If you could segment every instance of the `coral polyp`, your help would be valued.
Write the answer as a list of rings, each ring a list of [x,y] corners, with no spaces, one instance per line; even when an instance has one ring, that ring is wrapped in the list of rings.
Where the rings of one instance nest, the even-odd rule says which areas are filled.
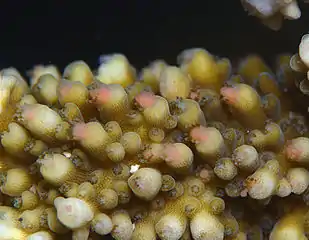
[[[279,55],[276,69],[272,69],[257,55],[249,55],[236,66],[228,58],[215,56],[205,49],[196,48],[183,51],[177,58],[178,65],[170,65],[162,60],[157,60],[138,72],[123,54],[115,54],[102,57],[98,71],[94,72],[83,60],[69,63],[62,75],[56,66],[36,66],[31,72],[28,86],[25,78],[14,68],[2,69],[0,77],[0,120],[1,142],[0,155],[0,239],[28,240],[33,239],[100,239],[107,235],[118,240],[190,240],[232,240],[241,239],[304,240],[308,237],[309,135],[306,119],[293,105],[289,94],[299,86],[305,92],[304,83],[295,85],[290,81],[308,70],[307,38],[303,37],[298,56]],[[281,6],[281,13],[287,15],[295,2],[291,0],[291,5]],[[248,1],[257,12],[260,8],[252,1]]]

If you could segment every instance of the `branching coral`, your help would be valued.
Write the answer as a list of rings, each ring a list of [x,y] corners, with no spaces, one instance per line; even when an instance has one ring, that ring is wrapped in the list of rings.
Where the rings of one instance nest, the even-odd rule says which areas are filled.
[[[301,10],[298,4],[298,0],[240,0],[244,8],[249,14],[259,18],[263,24],[267,26],[273,30],[279,30],[282,26],[284,19],[291,20],[298,20],[301,16]],[[307,3],[309,1],[305,0],[303,2]]]
[[[305,239],[308,233],[307,214],[309,175],[308,169],[309,155],[309,136],[305,118],[294,110],[289,100],[289,91],[293,86],[293,70],[306,71],[306,42],[301,42],[299,58],[283,55],[278,58],[277,69],[273,70],[257,55],[249,55],[236,67],[226,58],[218,58],[205,50],[197,48],[183,51],[177,59],[179,66],[172,66],[161,60],[157,60],[145,68],[138,75],[124,55],[116,54],[102,57],[99,69],[95,75],[84,61],[71,62],[61,75],[55,66],[37,66],[30,74],[30,86],[14,68],[2,69],[0,83],[0,128],[1,132],[0,185],[0,239],[76,239],[80,240],[95,239],[108,235],[119,240],[154,240],[158,238],[165,240],[191,239],[200,240],[273,239]],[[293,207],[288,206],[291,200]]]
[[[308,52],[309,40],[309,35],[305,34],[301,39],[300,42],[298,52],[291,57],[289,63],[291,68],[294,72],[294,77],[295,81],[294,82],[297,87],[303,94],[307,96],[309,93],[309,83],[308,79],[309,73],[308,75],[309,63],[308,56],[309,56]]]

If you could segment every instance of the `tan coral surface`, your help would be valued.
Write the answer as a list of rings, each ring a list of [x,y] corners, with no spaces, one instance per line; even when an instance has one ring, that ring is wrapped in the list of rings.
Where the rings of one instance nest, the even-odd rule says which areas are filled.
[[[190,240],[237,240],[242,239],[307,240],[309,217],[307,203],[309,203],[309,148],[308,127],[304,117],[297,111],[289,94],[291,88],[295,88],[293,71],[290,65],[291,55],[279,55],[276,69],[271,69],[258,55],[249,55],[237,64],[233,64],[226,58],[218,58],[202,48],[184,50],[178,57],[178,66],[172,66],[161,60],[157,60],[138,72],[124,55],[117,54],[101,57],[101,64],[95,74],[84,61],[71,62],[61,75],[56,66],[37,66],[31,71],[29,85],[15,68],[2,69],[0,77],[0,129],[1,133],[0,166],[0,240],[99,239],[109,234],[116,240]]]

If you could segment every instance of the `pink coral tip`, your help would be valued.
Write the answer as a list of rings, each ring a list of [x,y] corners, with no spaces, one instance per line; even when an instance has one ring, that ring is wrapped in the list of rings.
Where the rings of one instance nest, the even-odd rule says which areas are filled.
[[[74,138],[74,139],[78,140],[82,140],[86,138],[87,138],[87,131],[86,124],[82,123],[78,123],[74,125],[72,130],[72,134]]]
[[[112,96],[111,91],[107,86],[101,86],[100,88],[93,90],[90,91],[90,95],[92,99],[94,99],[96,103],[101,104],[103,104],[109,102]]]
[[[237,101],[237,90],[233,87],[222,87],[220,91],[220,93],[223,97],[225,102],[229,103],[230,104],[235,104]]]
[[[35,119],[36,117],[36,112],[34,107],[30,105],[26,104],[21,107],[22,114],[22,118],[27,121],[31,121]]]
[[[301,156],[301,155],[303,151],[292,144],[291,143],[287,145],[285,149],[285,154],[288,159],[294,161],[298,161]]]
[[[180,151],[177,148],[177,147],[172,144],[168,144],[165,146],[164,153],[164,158],[166,162],[172,162],[172,161],[174,162],[179,160],[182,159],[182,155]]]
[[[72,84],[68,81],[64,81],[66,82],[62,82],[59,88],[59,92],[61,96],[71,95],[70,94],[70,93],[72,89]]]
[[[153,93],[149,92],[142,92],[140,93],[136,96],[135,97],[136,102],[143,108],[147,108],[153,106],[155,104],[156,98],[155,100],[155,95]]]
[[[199,127],[194,127],[190,132],[190,136],[193,141],[196,142],[204,142],[208,140],[209,139],[208,134],[206,128],[202,126],[197,126]]]

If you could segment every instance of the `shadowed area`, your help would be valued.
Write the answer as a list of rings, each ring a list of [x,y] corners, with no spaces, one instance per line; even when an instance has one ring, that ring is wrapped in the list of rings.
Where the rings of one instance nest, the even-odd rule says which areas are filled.
[[[257,52],[269,60],[274,54],[287,51],[295,52],[300,36],[307,31],[305,23],[309,20],[305,15],[298,21],[285,21],[283,29],[279,32],[274,32],[264,27],[255,17],[248,17],[246,12],[244,12],[239,1],[168,1],[115,1],[104,3],[105,1],[88,4],[84,2],[68,1],[60,3],[35,1],[3,3],[0,19],[2,32],[1,39],[2,46],[0,50],[1,57],[0,62],[0,67],[14,66],[23,71],[30,68],[35,64],[46,63],[52,63],[62,67],[73,60],[82,59],[89,63],[92,67],[96,67],[99,55],[109,53],[120,52],[125,54],[134,65],[140,68],[156,58],[163,58],[171,63],[175,62],[177,54],[185,48],[198,47],[204,47],[215,54],[223,56],[228,56],[233,59],[240,57],[252,52]],[[304,5],[303,12],[308,11],[308,6]]]

